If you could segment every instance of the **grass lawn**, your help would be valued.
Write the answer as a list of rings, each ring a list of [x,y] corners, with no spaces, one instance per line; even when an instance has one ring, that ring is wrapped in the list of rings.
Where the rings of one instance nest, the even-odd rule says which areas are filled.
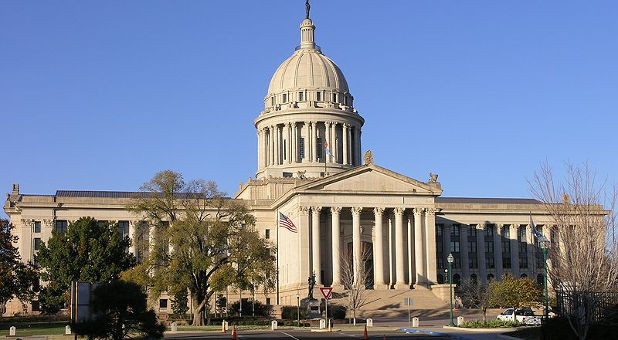
[[[64,335],[66,323],[63,322],[61,325],[57,325],[46,323],[41,323],[39,324],[35,323],[28,326],[21,326],[23,327],[16,326],[16,336],[42,335]],[[9,325],[2,325],[0,332],[0,336],[9,336]]]
[[[540,327],[526,327],[516,331],[503,334],[506,335],[522,339],[529,340],[540,340]]]

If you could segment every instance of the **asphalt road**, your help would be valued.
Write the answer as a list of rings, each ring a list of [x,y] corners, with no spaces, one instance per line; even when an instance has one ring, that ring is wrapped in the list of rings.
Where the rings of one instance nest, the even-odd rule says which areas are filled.
[[[363,331],[341,331],[329,333],[330,332],[313,332],[305,330],[279,330],[275,331],[265,330],[256,330],[254,331],[244,331],[237,334],[239,339],[276,339],[295,340],[308,339],[316,340],[323,339],[363,339]],[[386,339],[392,340],[399,339],[415,339],[417,340],[430,339],[434,340],[439,339],[449,339],[448,337],[414,334],[408,334],[398,331],[377,331],[373,332],[369,331],[369,339],[375,340]],[[211,332],[201,332],[203,333],[166,334],[164,339],[175,340],[186,339],[190,340],[213,339],[232,339],[230,332],[226,334]]]

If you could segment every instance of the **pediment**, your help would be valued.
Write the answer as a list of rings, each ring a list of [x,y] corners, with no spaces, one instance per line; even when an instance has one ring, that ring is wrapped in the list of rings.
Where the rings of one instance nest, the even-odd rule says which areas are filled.
[[[336,192],[393,193],[411,193],[431,195],[441,195],[440,183],[425,183],[372,164],[363,166],[298,187],[296,191],[313,191]]]

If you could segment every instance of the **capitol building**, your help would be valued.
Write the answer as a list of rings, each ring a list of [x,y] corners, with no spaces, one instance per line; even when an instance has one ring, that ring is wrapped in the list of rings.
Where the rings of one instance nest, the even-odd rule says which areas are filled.
[[[296,305],[296,294],[307,290],[307,278],[315,272],[316,286],[332,286],[336,292],[342,288],[342,254],[352,254],[353,264],[363,262],[370,275],[368,288],[375,290],[430,290],[439,297],[443,295],[448,254],[454,255],[453,278],[455,283],[468,279],[486,282],[506,274],[543,281],[543,256],[532,233],[531,216],[541,232],[551,239],[550,218],[537,200],[522,198],[499,198],[443,197],[438,174],[428,174],[427,178],[415,179],[375,164],[370,146],[362,143],[364,121],[362,109],[356,107],[351,85],[346,80],[342,68],[327,56],[316,43],[316,26],[308,15],[300,24],[300,43],[289,57],[283,61],[273,74],[264,98],[264,108],[253,121],[256,130],[258,163],[255,177],[243,183],[231,199],[244,201],[256,218],[256,230],[278,248],[278,277],[276,291],[265,300],[272,305]],[[117,221],[124,234],[133,237],[138,223],[143,219],[126,209],[133,193],[104,191],[58,191],[54,194],[23,194],[16,183],[6,198],[4,210],[15,227],[20,255],[24,261],[30,261],[40,244],[51,237],[53,229],[64,230],[71,221],[89,215],[99,220]],[[296,232],[278,226],[282,214],[298,228]],[[342,66],[345,70],[345,60],[340,60]],[[7,314],[12,312],[7,304]]]

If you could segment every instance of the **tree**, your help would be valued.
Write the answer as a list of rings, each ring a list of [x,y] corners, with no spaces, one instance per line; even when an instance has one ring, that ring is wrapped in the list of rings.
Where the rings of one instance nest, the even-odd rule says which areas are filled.
[[[366,286],[370,279],[370,273],[366,267],[366,263],[370,256],[371,255],[367,247],[363,247],[360,260],[354,269],[354,263],[352,254],[349,251],[348,254],[344,253],[341,256],[342,269],[341,278],[346,294],[348,309],[352,311],[353,324],[356,325],[356,311],[368,303],[368,294]]]
[[[12,234],[13,226],[8,220],[0,219],[0,305],[3,305],[12,298],[16,298],[22,301],[31,300],[38,289],[39,277],[32,263],[22,263],[18,250],[13,244],[18,241],[18,237]]]
[[[517,279],[508,274],[503,276],[502,281],[493,281],[489,286],[489,304],[496,306],[506,306],[514,308],[515,311],[522,307],[531,307],[539,305],[543,299],[543,295],[541,290],[534,280],[527,278],[519,278]]]
[[[99,285],[92,293],[92,303],[93,319],[72,325],[77,335],[85,335],[91,338],[99,338],[121,340],[137,334],[146,338],[153,338],[158,339],[162,338],[165,328],[163,324],[158,323],[156,315],[152,309],[147,310],[147,296],[138,284],[119,280]]]
[[[188,300],[187,291],[185,290],[181,290],[175,293],[174,296],[171,307],[172,307],[172,311],[176,314],[181,315],[185,315],[188,311]]]
[[[579,297],[581,303],[566,310],[571,330],[581,339],[585,339],[590,325],[594,318],[597,292],[606,292],[614,289],[618,283],[618,247],[615,236],[617,191],[615,187],[610,189],[604,181],[599,181],[595,172],[586,164],[580,167],[567,164],[565,179],[561,180],[555,179],[551,167],[545,162],[530,183],[532,193],[542,204],[546,213],[551,217],[553,235],[548,253],[550,261],[548,272],[554,289]]]
[[[467,307],[473,307],[471,308],[481,309],[483,313],[483,320],[486,321],[486,312],[489,305],[490,295],[489,285],[477,281],[469,280],[464,280],[459,287],[463,305]]]
[[[48,285],[43,289],[39,297],[43,309],[48,312],[56,312],[68,302],[69,296],[68,292],[73,281],[81,281],[95,283],[109,282],[119,278],[121,272],[128,269],[135,264],[134,256],[127,252],[130,242],[128,237],[122,238],[116,225],[101,221],[88,217],[83,217],[70,224],[65,234],[52,231],[52,236],[47,243],[42,245],[35,257],[37,263],[44,269],[41,273],[41,277]]]
[[[271,245],[254,230],[255,220],[243,202],[229,199],[219,192],[215,183],[201,180],[185,182],[181,174],[167,170],[156,174],[152,179],[141,187],[141,193],[133,198],[128,208],[147,222],[151,227],[153,237],[143,262],[133,269],[125,273],[125,277],[130,278],[148,287],[150,296],[154,299],[164,292],[174,295],[181,290],[189,290],[192,301],[193,325],[203,325],[205,311],[213,294],[217,291],[223,291],[228,285],[236,285],[245,288],[248,281],[263,288],[265,292],[273,288],[276,275],[274,251]]]

